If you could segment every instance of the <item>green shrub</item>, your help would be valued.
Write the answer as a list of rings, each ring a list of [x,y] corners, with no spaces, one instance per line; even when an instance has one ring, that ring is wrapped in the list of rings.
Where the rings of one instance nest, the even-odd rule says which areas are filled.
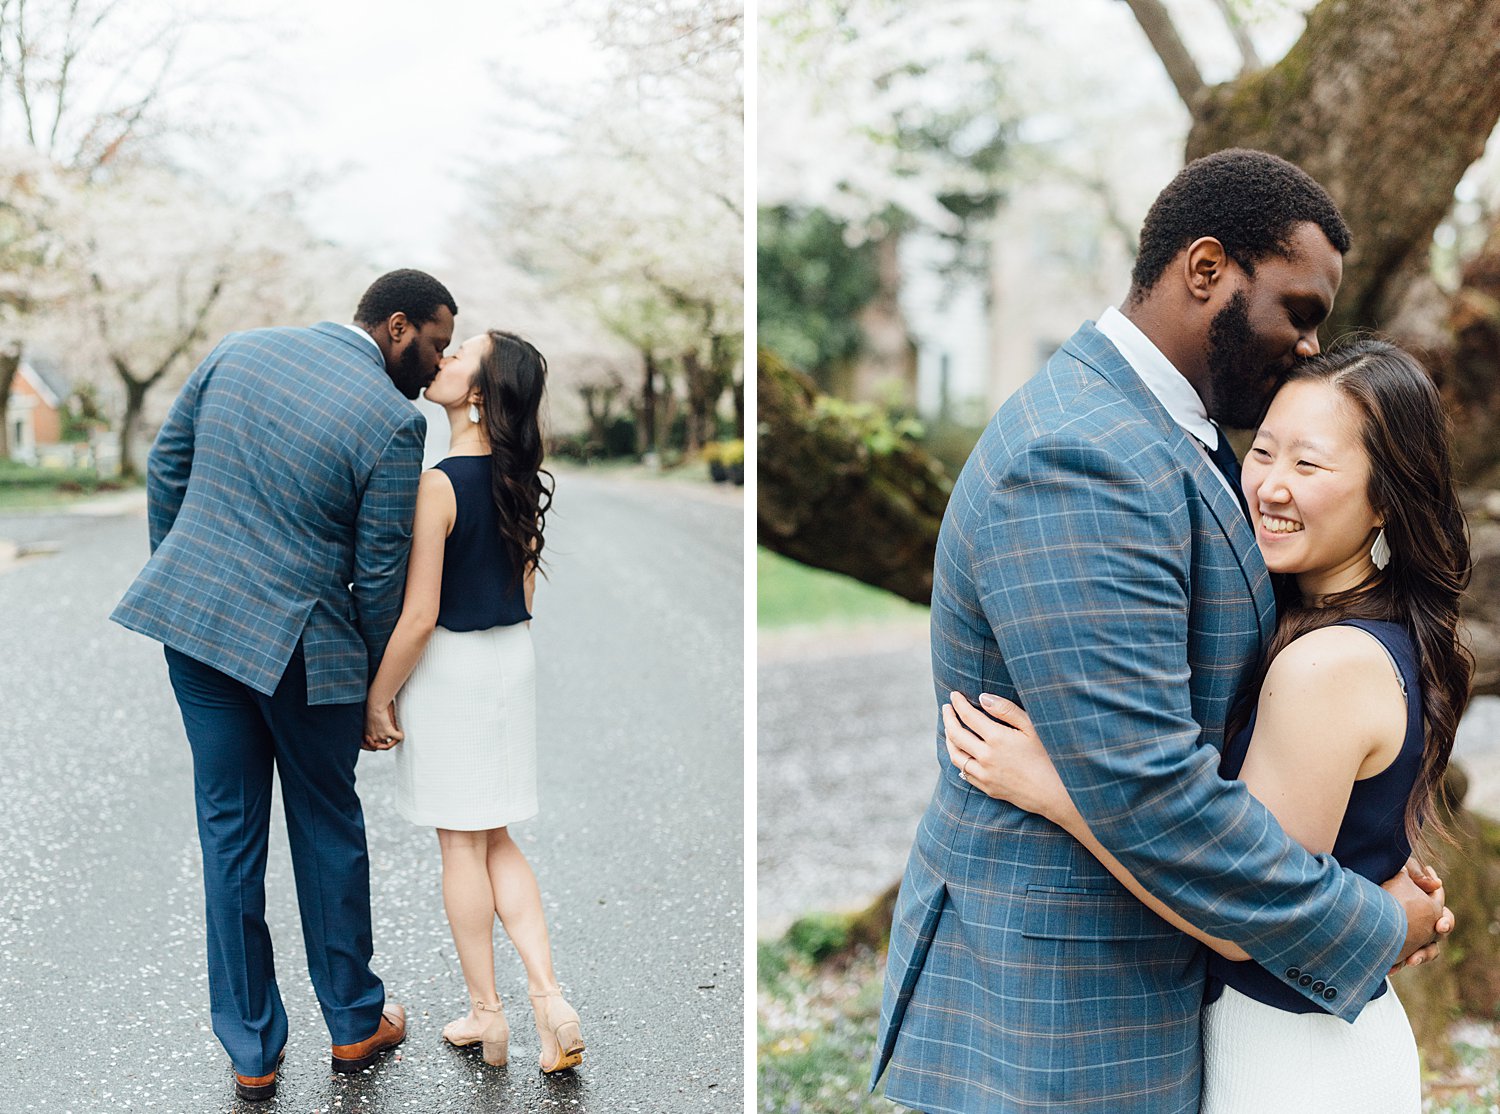
[[[76,491],[91,491],[101,487],[101,480],[95,472],[89,469],[73,468],[43,468],[12,461],[0,461],[0,488],[11,489],[28,489],[57,488]]]
[[[630,416],[615,416],[604,429],[603,455],[610,457],[635,456],[637,451],[637,431],[635,419]]]
[[[797,920],[787,931],[785,941],[792,949],[813,964],[847,948],[849,941],[849,918],[841,915],[824,913],[814,913]]]

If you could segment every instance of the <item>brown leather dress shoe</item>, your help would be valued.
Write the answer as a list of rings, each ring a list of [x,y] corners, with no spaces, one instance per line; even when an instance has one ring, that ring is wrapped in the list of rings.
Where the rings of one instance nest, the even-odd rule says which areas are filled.
[[[267,1100],[275,1096],[280,1067],[285,1055],[284,1050],[278,1057],[276,1068],[269,1074],[256,1077],[245,1076],[234,1072],[236,1094],[243,1100],[253,1102]]]
[[[405,1011],[403,1006],[388,1002],[383,1009],[381,1021],[375,1033],[370,1037],[358,1043],[332,1046],[332,1067],[335,1072],[350,1073],[362,1070],[374,1062],[380,1054],[400,1044],[406,1037]]]

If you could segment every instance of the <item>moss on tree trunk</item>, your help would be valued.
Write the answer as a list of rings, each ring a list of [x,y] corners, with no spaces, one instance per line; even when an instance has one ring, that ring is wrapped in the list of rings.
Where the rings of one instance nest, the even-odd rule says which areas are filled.
[[[764,350],[758,358],[758,537],[763,545],[794,560],[851,576],[925,605],[930,599],[936,537],[952,486],[939,463],[919,447],[894,433],[872,412],[822,397],[810,379]]]
[[[1352,326],[1384,326],[1414,273],[1425,272],[1431,235],[1447,211],[1460,178],[1481,153],[1500,116],[1500,0],[1324,0],[1309,15],[1305,32],[1278,65],[1203,91],[1189,107],[1194,117],[1185,155],[1190,159],[1233,145],[1269,150],[1298,164],[1328,189],[1339,205],[1354,236],[1331,325],[1332,334]]]

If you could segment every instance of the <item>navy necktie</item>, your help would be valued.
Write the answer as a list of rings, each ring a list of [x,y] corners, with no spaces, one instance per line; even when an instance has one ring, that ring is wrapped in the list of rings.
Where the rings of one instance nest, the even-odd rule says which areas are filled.
[[[1251,519],[1242,489],[1240,467],[1232,447],[1222,430],[1218,430],[1217,448],[1211,449],[1204,446],[1211,460],[1227,480],[1247,520]]]

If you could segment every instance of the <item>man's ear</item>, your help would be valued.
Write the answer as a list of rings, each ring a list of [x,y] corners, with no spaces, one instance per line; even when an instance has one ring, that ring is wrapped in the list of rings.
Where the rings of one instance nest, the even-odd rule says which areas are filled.
[[[1214,237],[1201,237],[1188,246],[1183,255],[1182,274],[1190,296],[1199,301],[1206,301],[1211,298],[1220,282],[1225,278],[1230,262],[1222,243]]]
[[[397,311],[387,319],[387,328],[392,341],[395,342],[400,341],[405,332],[412,326],[403,311]]]

